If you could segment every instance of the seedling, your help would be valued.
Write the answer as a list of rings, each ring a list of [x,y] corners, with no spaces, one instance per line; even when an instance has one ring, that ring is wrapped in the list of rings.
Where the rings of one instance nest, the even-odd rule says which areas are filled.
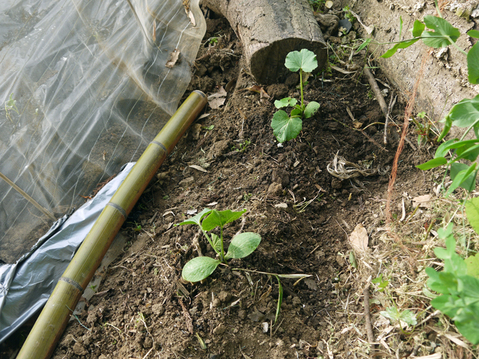
[[[203,256],[194,258],[185,264],[182,271],[182,278],[191,282],[197,282],[205,279],[212,274],[219,264],[227,264],[229,259],[238,258],[243,258],[249,255],[259,246],[261,239],[259,234],[251,232],[246,232],[235,235],[230,242],[226,255],[224,248],[223,229],[225,225],[234,221],[241,217],[247,210],[233,212],[230,210],[220,211],[209,209],[203,209],[200,213],[189,219],[177,225],[197,224],[211,246],[217,254],[218,258],[214,258]],[[218,227],[220,228],[220,235],[213,233],[207,233]]]
[[[310,73],[318,67],[317,59],[314,53],[306,49],[300,51],[295,51],[291,52],[286,56],[285,65],[292,72],[299,72],[300,78],[300,83],[301,103],[297,104],[297,100],[289,97],[274,101],[275,107],[279,109],[286,107],[294,107],[289,115],[283,110],[277,111],[274,115],[271,124],[276,139],[281,143],[296,138],[302,129],[302,118],[311,118],[321,105],[313,100],[306,105],[304,102],[303,88],[304,86],[303,77],[306,73]]]
[[[228,246],[228,250],[226,254],[224,250],[223,229],[225,225],[239,219],[247,210],[233,211],[230,210],[220,211],[209,209],[203,209],[202,211],[191,218],[176,225],[183,225],[194,224],[198,225],[211,246],[217,254],[217,258],[213,258],[204,256],[194,258],[185,264],[182,271],[182,279],[192,282],[202,281],[212,274],[220,264],[227,265],[229,259],[239,258],[243,258],[251,254],[259,246],[261,239],[259,234],[251,232],[246,232],[235,235]],[[244,272],[249,279],[249,272],[271,276],[275,276],[278,282],[279,294],[274,324],[278,319],[283,298],[283,288],[281,284],[280,278],[287,278],[300,280],[312,276],[307,274],[282,274],[263,272],[250,269],[238,268],[232,268],[231,270]],[[220,235],[212,233],[207,233],[218,227],[220,228]]]

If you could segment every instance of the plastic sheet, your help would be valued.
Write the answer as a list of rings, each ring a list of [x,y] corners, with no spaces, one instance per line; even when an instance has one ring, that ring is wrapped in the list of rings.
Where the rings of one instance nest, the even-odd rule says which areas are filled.
[[[90,201],[86,203],[69,217],[66,216],[57,221],[47,234],[41,238],[31,251],[24,255],[14,264],[7,264],[0,266],[0,343],[6,339],[45,304],[58,281],[68,265],[75,252],[93,225],[99,215],[132,168],[135,163],[130,163]]]
[[[0,171],[57,219],[86,201],[80,196],[89,196],[99,184],[118,172],[122,164],[136,160],[174,111],[190,80],[191,68],[205,30],[205,24],[197,1],[165,0],[90,1],[86,0],[19,0],[0,2]],[[0,178],[0,260],[10,264],[16,262],[52,224],[52,220],[34,206],[8,184]]]

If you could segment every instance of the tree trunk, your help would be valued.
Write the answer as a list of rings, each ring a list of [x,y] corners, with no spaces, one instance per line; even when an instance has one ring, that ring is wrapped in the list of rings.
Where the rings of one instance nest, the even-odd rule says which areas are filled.
[[[400,17],[403,22],[403,29],[401,39],[408,39],[412,37],[410,30],[415,20],[423,20],[424,15],[436,15],[434,2],[418,2],[414,0],[385,0],[380,2],[376,0],[362,0],[355,3],[353,10],[358,14],[365,25],[369,26],[374,25],[375,30],[372,36],[367,34],[361,26],[361,36],[365,37],[373,37],[371,49],[382,70],[400,91],[404,100],[408,100],[412,92],[421,65],[423,54],[431,50],[420,41],[408,48],[400,50],[390,58],[384,59],[379,57],[394,45],[385,43],[399,41]],[[448,50],[436,49],[427,57],[423,75],[418,87],[415,102],[417,111],[426,111],[431,119],[440,120],[446,115],[454,104],[465,98],[471,98],[477,95],[479,86],[469,84],[467,78],[467,66],[466,57],[453,46],[449,46]],[[456,44],[467,52],[472,45],[468,36],[464,35],[468,30],[472,29],[477,21],[476,19],[465,19],[446,9],[442,11],[442,16],[462,33]],[[341,0],[343,7],[352,0]],[[417,6],[422,3],[423,7]]]
[[[285,57],[291,51],[307,48],[315,53],[318,61],[318,69],[324,68],[327,58],[326,45],[320,28],[314,17],[307,0],[203,0],[202,3],[214,12],[222,15],[227,19],[243,45],[245,59],[251,73],[259,83],[268,84],[281,82],[288,73],[284,65]]]

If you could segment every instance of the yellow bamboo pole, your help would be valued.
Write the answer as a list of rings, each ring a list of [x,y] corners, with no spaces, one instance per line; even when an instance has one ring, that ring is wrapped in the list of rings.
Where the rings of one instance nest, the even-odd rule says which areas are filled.
[[[59,281],[32,329],[16,359],[32,359],[49,358],[66,327],[73,310],[76,306],[84,290],[90,281],[114,238],[142,193],[167,156],[193,121],[204,107],[207,101],[206,96],[200,91],[194,91],[190,95],[175,113],[147,148],[111,199],[96,221]]]

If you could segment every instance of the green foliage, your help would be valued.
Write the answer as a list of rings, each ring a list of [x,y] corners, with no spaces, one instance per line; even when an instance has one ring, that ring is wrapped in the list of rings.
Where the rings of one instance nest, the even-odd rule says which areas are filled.
[[[415,315],[409,310],[399,311],[397,307],[393,306],[394,307],[390,307],[386,308],[386,311],[381,311],[380,314],[386,318],[390,319],[391,323],[396,323],[402,321],[408,324],[413,326],[417,324],[417,321]]]
[[[372,280],[371,282],[375,284],[378,284],[377,290],[380,292],[383,292],[387,287],[389,285],[389,281],[385,280],[383,280],[382,275],[382,273],[380,276]]]
[[[453,232],[453,225],[449,224],[448,228],[438,231],[438,235],[446,241],[446,248],[436,248],[434,251],[437,257],[444,260],[444,269],[440,273],[432,268],[425,268],[429,278],[427,283],[429,288],[441,294],[431,301],[432,306],[439,310],[453,319],[457,328],[472,344],[479,344],[479,280],[478,276],[479,270],[479,258],[475,257],[470,257],[464,260],[455,252],[456,242]],[[469,206],[469,210],[466,209],[469,221],[475,222],[475,226],[478,226],[479,213],[476,208],[477,203]]]
[[[302,119],[312,117],[320,107],[319,103],[313,101],[305,105],[304,102],[303,89],[304,85],[303,78],[303,74],[312,72],[318,66],[315,54],[307,49],[303,49],[300,51],[294,51],[287,54],[285,61],[285,65],[290,71],[295,72],[299,71],[300,77],[301,104],[297,104],[297,100],[289,97],[274,101],[275,107],[279,109],[273,116],[271,126],[276,139],[281,143],[296,138],[302,129]],[[292,107],[290,115],[281,108]]]
[[[205,208],[200,212],[189,219],[176,225],[186,225],[191,224],[198,225],[211,246],[218,255],[220,259],[216,259],[204,256],[194,258],[185,264],[182,271],[182,278],[191,282],[197,282],[205,279],[215,271],[219,264],[224,263],[226,264],[228,259],[239,258],[243,258],[251,254],[259,245],[261,241],[260,235],[250,232],[240,233],[233,237],[228,247],[228,251],[225,256],[224,250],[223,227],[227,224],[239,219],[246,211],[246,209],[241,211],[233,211],[229,210],[219,211]],[[213,233],[206,233],[218,227],[220,228],[220,235]]]

